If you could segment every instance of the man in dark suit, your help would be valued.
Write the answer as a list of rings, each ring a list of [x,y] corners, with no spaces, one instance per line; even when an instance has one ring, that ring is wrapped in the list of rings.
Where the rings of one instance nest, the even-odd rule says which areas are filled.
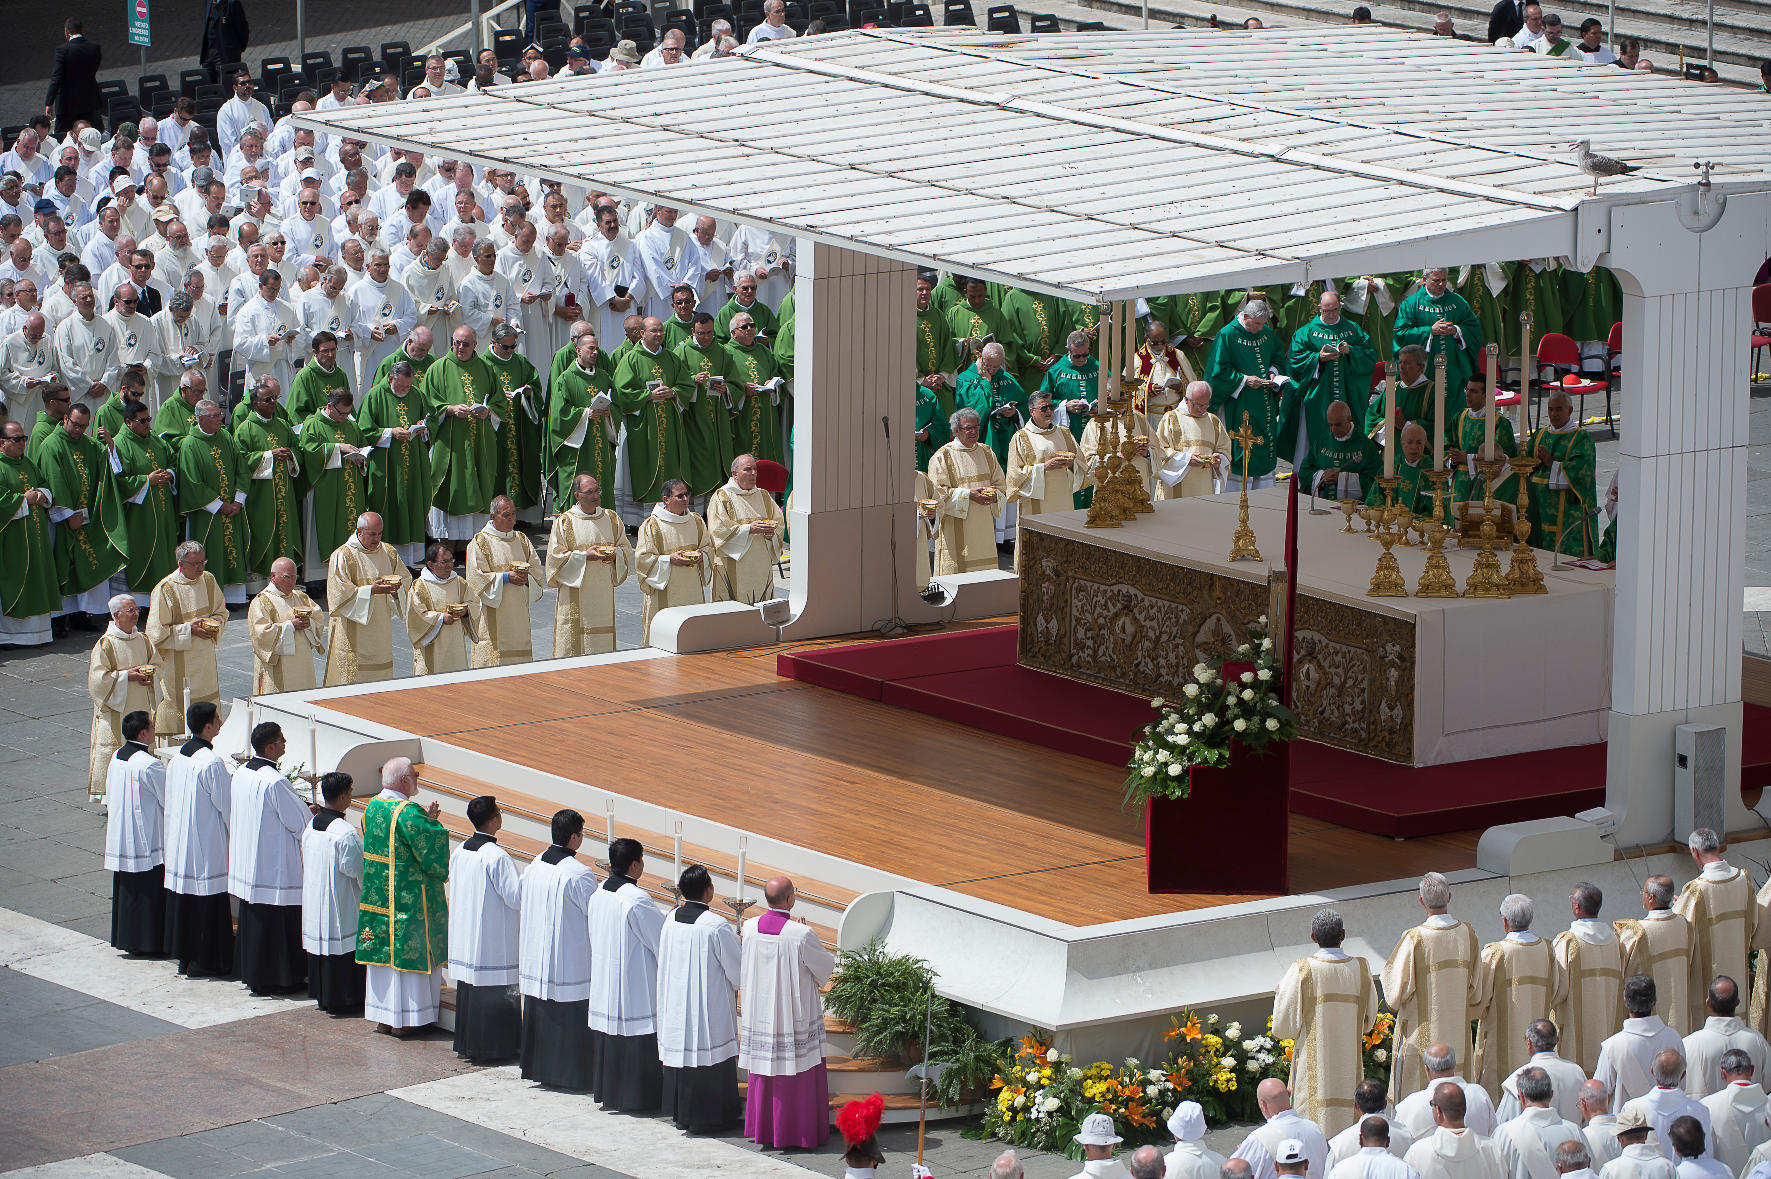
[[[208,71],[212,82],[221,82],[220,69],[222,65],[241,61],[250,39],[248,18],[241,0],[208,0],[205,10],[204,27],[199,60]]]
[[[1513,38],[1525,25],[1524,14],[1525,0],[1498,0],[1491,13],[1488,25],[1488,40],[1490,44],[1503,37]]]
[[[97,76],[102,56],[101,47],[84,39],[81,19],[69,18],[64,25],[64,43],[56,48],[54,64],[44,107],[45,116],[54,116],[56,136],[63,136],[71,130],[76,120],[85,119],[97,127],[103,127]]]

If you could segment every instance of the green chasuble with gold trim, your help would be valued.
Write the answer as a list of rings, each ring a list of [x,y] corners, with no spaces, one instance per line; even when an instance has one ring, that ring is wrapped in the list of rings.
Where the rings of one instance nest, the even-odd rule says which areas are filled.
[[[1562,272],[1561,287],[1565,312],[1565,333],[1578,343],[1607,340],[1612,325],[1620,320],[1621,291],[1616,279],[1607,268],[1595,267],[1586,274],[1566,267]]]
[[[948,326],[956,347],[959,341],[971,338],[982,339],[990,335],[1003,346],[1007,363],[1012,366],[1018,353],[1019,343],[1013,326],[997,305],[987,301],[980,307],[975,309],[963,300],[948,312]],[[976,362],[976,354],[968,354],[961,358],[966,363]]]
[[[1300,495],[1315,494],[1324,499],[1339,499],[1339,481],[1337,476],[1325,474],[1318,488],[1316,474],[1329,471],[1344,472],[1358,478],[1358,486],[1352,498],[1364,500],[1382,472],[1382,456],[1374,442],[1356,428],[1350,429],[1347,439],[1337,439],[1325,428],[1324,438],[1312,445],[1297,473]]]
[[[1434,298],[1424,284],[1403,301],[1397,312],[1393,341],[1397,349],[1413,344],[1425,348],[1428,354],[1426,370],[1430,380],[1434,375],[1437,354],[1447,356],[1447,389],[1449,398],[1457,399],[1471,375],[1476,373],[1485,342],[1478,319],[1468,303],[1448,287],[1442,296]],[[1461,330],[1462,336],[1451,334],[1440,336],[1432,334],[1432,326],[1440,317]]]
[[[1027,421],[1028,397],[1021,385],[1005,368],[986,378],[975,363],[960,374],[958,381],[957,400],[960,407],[975,410],[981,418],[980,439],[991,447],[1006,472],[1008,465],[1007,450],[1014,436]],[[1014,414],[1001,413],[1006,408],[1013,408]]]
[[[354,419],[335,420],[323,411],[312,416],[301,427],[297,442],[306,483],[312,490],[311,506],[316,543],[319,554],[327,558],[354,533],[357,517],[370,509],[366,488],[364,465],[341,453],[336,466],[329,466],[334,447],[340,444],[364,447],[363,435]]]
[[[73,529],[65,518],[55,529],[54,548],[63,597],[81,594],[103,583],[124,564],[122,555],[113,547],[98,517],[108,461],[107,451],[88,434],[77,439],[59,429],[40,446],[36,466],[51,490],[54,506],[85,513],[85,525]]]
[[[1377,354],[1367,332],[1344,313],[1331,326],[1318,315],[1298,329],[1290,339],[1289,368],[1295,379],[1307,445],[1314,448],[1329,439],[1327,409],[1336,400],[1345,403],[1359,421],[1357,412],[1369,398]],[[1332,360],[1321,360],[1321,348],[1345,344],[1349,354]]]
[[[55,612],[61,607],[61,585],[45,507],[33,504],[26,508],[24,497],[29,490],[46,488],[46,484],[28,458],[0,455],[0,519],[6,521],[0,525],[0,613],[21,620]]]
[[[100,519],[115,548],[125,555],[126,584],[132,592],[150,593],[155,585],[177,567],[175,549],[179,539],[180,518],[171,481],[159,486],[149,485],[148,478],[155,471],[175,469],[175,458],[171,447],[152,432],[140,437],[126,425],[114,439],[108,476],[102,494]]]
[[[245,517],[247,521],[248,565],[253,572],[268,579],[271,563],[284,556],[300,564],[304,556],[302,520],[302,494],[304,490],[295,427],[275,414],[269,421],[250,411],[234,429],[234,439],[247,468]],[[288,449],[290,459],[271,459],[269,453],[278,448]]]
[[[1464,409],[1455,419],[1449,445],[1473,455],[1480,451],[1485,437],[1485,415]],[[1477,479],[1471,475],[1467,461],[1454,468],[1452,497],[1454,502],[1468,502],[1473,494],[1478,501],[1484,496]],[[1516,456],[1518,451],[1511,421],[1506,415],[1497,418],[1496,439],[1503,456]],[[1496,486],[1495,501],[1516,505],[1518,488],[1516,476],[1509,474]]]
[[[932,307],[916,312],[915,349],[917,376],[918,380],[938,373],[956,373],[957,365],[952,334],[944,315]],[[954,392],[951,386],[945,386],[934,394],[945,413],[950,415],[954,410]]]
[[[918,383],[914,387],[915,399],[915,432],[919,437],[915,441],[917,470],[926,473],[929,460],[934,452],[951,440],[950,414],[943,413],[936,393]],[[920,436],[926,430],[929,435],[925,441]]]
[[[1249,415],[1249,427],[1261,440],[1249,449],[1247,475],[1250,480],[1273,474],[1277,466],[1282,419],[1289,416],[1291,400],[1285,388],[1243,387],[1244,376],[1271,378],[1274,370],[1281,376],[1288,375],[1287,345],[1269,322],[1257,333],[1248,332],[1239,318],[1232,318],[1217,335],[1204,378],[1212,387],[1212,409],[1232,434],[1240,432],[1244,412]],[[1242,445],[1232,439],[1230,472],[1240,477],[1243,473]]]
[[[396,545],[422,544],[425,540],[431,489],[430,446],[425,428],[428,408],[415,380],[404,397],[395,396],[388,381],[373,385],[359,405],[356,421],[368,446],[374,446],[365,477],[368,507],[383,516],[385,542]],[[415,431],[405,440],[389,438],[386,446],[380,445],[383,435],[394,428]]]
[[[1005,295],[1002,310],[1016,338],[1017,354],[1009,356],[1009,363],[1024,389],[1036,388],[1044,374],[1037,364],[1051,358],[1064,356],[1068,317],[1065,301],[1040,293],[1016,289]]]
[[[601,507],[615,508],[616,456],[614,437],[619,428],[620,413],[613,405],[614,370],[608,354],[598,349],[592,370],[582,369],[574,359],[557,372],[550,387],[547,403],[550,462],[556,507],[574,502],[573,483],[578,474],[589,473],[599,481]],[[584,417],[598,393],[611,396],[607,417],[594,419]]]
[[[431,504],[450,516],[484,515],[488,511],[500,469],[498,429],[491,417],[457,416],[444,412],[449,406],[486,404],[496,390],[496,378],[478,355],[462,363],[451,352],[429,367],[417,388],[426,407],[431,451]],[[501,406],[491,403],[492,413],[502,419]]]
[[[340,364],[329,371],[323,369],[311,358],[292,379],[286,395],[285,408],[291,423],[297,426],[325,406],[331,393],[336,390],[351,391],[349,375]],[[249,407],[250,397],[242,400],[241,405]],[[240,420],[244,415],[236,411],[236,420]]]
[[[734,387],[731,414],[732,454],[749,453],[758,458],[784,463],[785,455],[781,440],[781,419],[779,399],[786,396],[785,389],[778,393],[747,393]],[[747,384],[764,385],[781,374],[772,350],[765,345],[742,346],[729,342],[725,347],[732,363],[730,378]]]
[[[430,974],[448,959],[448,918],[445,890],[449,866],[449,842],[446,828],[411,799],[398,800],[377,796],[366,804],[362,833],[364,863],[355,961],[365,965],[387,966],[403,972]]]
[[[155,414],[152,423],[152,433],[168,442],[175,450],[184,436],[196,428],[195,410],[179,395],[173,395],[166,399]]]
[[[779,321],[775,312],[758,298],[748,307],[741,306],[734,295],[715,315],[715,334],[718,341],[724,343],[731,340],[730,323],[740,313],[750,314],[756,326],[756,339],[771,341],[778,335]],[[667,336],[666,349],[670,347]]]
[[[737,378],[729,349],[715,340],[703,349],[691,338],[672,349],[684,365],[691,384],[690,400],[683,410],[684,446],[684,478],[688,481],[692,494],[699,496],[709,494],[727,482],[734,457],[730,399],[736,389]],[[701,372],[725,378],[725,395],[713,392],[711,380],[707,384],[696,383],[693,378]]]
[[[1419,463],[1411,465],[1399,452],[1395,467],[1398,482],[1394,501],[1398,508],[1404,508],[1418,518],[1430,518],[1432,514],[1431,482],[1425,476],[1431,468],[1430,448]],[[1374,478],[1363,500],[1367,505],[1376,506],[1388,501]],[[1441,510],[1442,523],[1450,525],[1449,498],[1443,498]]]
[[[28,436],[25,456],[35,465],[44,441],[59,429],[60,421],[40,410]]]
[[[633,501],[647,504],[661,502],[664,480],[687,476],[683,458],[683,411],[693,392],[688,366],[675,354],[662,348],[655,354],[637,344],[615,365],[615,406],[626,418],[629,468]],[[672,399],[654,401],[648,384],[656,380],[676,394]]]
[[[188,538],[204,545],[207,569],[221,586],[243,584],[248,573],[248,517],[243,506],[232,516],[220,510],[243,494],[250,474],[232,436],[225,428],[208,435],[196,428],[180,442],[177,470],[179,511],[186,520]],[[217,511],[206,510],[213,503]]]
[[[422,359],[415,359],[406,353],[404,347],[400,347],[384,359],[377,367],[370,384],[387,382],[393,365],[403,359],[413,366],[415,386],[439,358],[436,352],[427,353]]]
[[[1537,456],[1540,449],[1547,452],[1547,462],[1542,459],[1529,478],[1531,545],[1572,557],[1594,556],[1597,502],[1595,445],[1590,434],[1572,421],[1568,430],[1559,431],[1546,427],[1533,432],[1525,454]],[[1552,469],[1552,464],[1559,464],[1559,471]],[[1554,476],[1558,486],[1550,487]]]
[[[1457,279],[1455,290],[1473,310],[1481,329],[1484,342],[1501,342],[1505,337],[1505,306],[1503,301],[1511,285],[1511,277],[1506,268],[1496,264],[1468,265],[1453,271],[1451,276]],[[1494,275],[1489,274],[1489,266],[1493,266],[1502,284],[1501,292],[1497,295],[1493,289]]]
[[[511,498],[520,511],[540,503],[542,479],[542,416],[538,409],[542,402],[543,391],[539,372],[521,351],[514,351],[509,360],[502,360],[488,347],[479,355],[495,378],[497,392],[503,395],[492,401],[494,411],[504,422],[497,432],[498,472],[494,490]],[[515,397],[509,395],[526,387],[527,392]]]

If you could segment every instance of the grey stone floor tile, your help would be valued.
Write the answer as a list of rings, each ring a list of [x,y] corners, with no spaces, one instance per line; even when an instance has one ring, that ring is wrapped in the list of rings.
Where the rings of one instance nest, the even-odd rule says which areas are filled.
[[[372,1147],[359,1148],[358,1153],[393,1167],[406,1174],[425,1176],[429,1179],[458,1179],[496,1169],[507,1161],[463,1147],[432,1134],[419,1134],[382,1143]]]
[[[16,841],[0,847],[0,866],[22,873],[33,881],[47,881],[76,875],[102,867],[102,860],[94,853],[40,835],[37,839]],[[32,822],[41,821],[33,818],[25,821]]]
[[[101,901],[87,893],[49,882],[38,882],[0,894],[0,907],[10,908],[45,921],[56,922],[91,917],[101,913],[108,913],[109,901]]]
[[[336,1148],[326,1142],[258,1120],[253,1120],[185,1136],[185,1140],[198,1142],[216,1149],[229,1152],[259,1167],[267,1167],[294,1162],[334,1153]]]
[[[410,1174],[361,1155],[350,1152],[341,1152],[275,1166],[268,1174],[296,1179],[403,1179]]]
[[[235,1153],[192,1140],[195,1135],[160,1140],[116,1150],[110,1153],[121,1159],[162,1173],[172,1179],[228,1179],[252,1168],[252,1164]]]

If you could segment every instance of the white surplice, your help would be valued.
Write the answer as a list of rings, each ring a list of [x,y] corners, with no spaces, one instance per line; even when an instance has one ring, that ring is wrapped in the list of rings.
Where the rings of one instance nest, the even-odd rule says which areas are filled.
[[[169,892],[192,896],[209,896],[227,893],[231,779],[225,762],[207,742],[193,738],[172,758],[166,770],[164,832],[166,864],[165,885]]]
[[[555,844],[534,861],[521,879],[520,911],[519,983],[521,994],[549,1001],[576,1002],[590,998],[591,965],[587,909],[598,882],[590,867]]]
[[[453,981],[474,986],[509,986],[517,983],[522,882],[509,854],[490,835],[475,833],[451,855],[449,875],[449,974]]]
[[[1579,1126],[1564,1120],[1555,1108],[1531,1106],[1523,1109],[1520,1115],[1501,1125],[1492,1139],[1509,1168],[1511,1179],[1557,1179],[1558,1173],[1555,1161],[1555,1150],[1564,1142],[1584,1143]]]
[[[1652,1070],[1653,1058],[1664,1049],[1671,1048],[1683,1055],[1684,1047],[1681,1038],[1657,1016],[1626,1018],[1620,1030],[1602,1042],[1594,1078],[1606,1083],[1612,1094],[1612,1112],[1620,1112],[1625,1104],[1650,1092],[1655,1086]]]
[[[1362,1147],[1333,1165],[1329,1172],[1329,1179],[1418,1179],[1413,1169],[1406,1164],[1401,1157],[1382,1147]]]
[[[1413,1144],[1404,1161],[1423,1179],[1504,1179],[1508,1169],[1498,1149],[1490,1139],[1468,1129],[1458,1131],[1438,1126],[1431,1134]]]
[[[108,811],[104,863],[105,870],[122,873],[145,872],[164,862],[162,831],[165,783],[164,766],[152,752],[139,743],[127,742],[114,755],[107,773]]]
[[[824,1026],[820,989],[834,970],[835,958],[809,926],[790,919],[775,935],[759,932],[760,917],[746,921],[742,942],[741,987],[745,1000],[742,1015],[739,1067],[759,1076],[791,1076],[810,1070],[823,1061]]]
[[[246,903],[288,906],[302,904],[301,835],[311,814],[274,762],[255,756],[234,773],[231,785],[229,868],[229,892]]]
[[[666,1068],[705,1068],[738,1055],[735,997],[741,969],[741,950],[736,933],[725,918],[698,902],[690,902],[665,921],[659,940],[657,1027],[660,1060]]]
[[[641,1036],[654,1033],[657,991],[657,956],[664,915],[648,894],[630,879],[614,875],[591,896],[586,914],[591,960],[595,964],[590,987],[589,1025],[594,1031],[617,1036]]]
[[[1363,1148],[1359,1140],[1360,1126],[1369,1115],[1361,1114],[1353,1124],[1330,1138],[1327,1164],[1331,1177],[1339,1163],[1360,1153]],[[1398,1159],[1404,1158],[1414,1139],[1405,1126],[1396,1118],[1384,1115],[1389,1128],[1389,1138],[1388,1153]]]
[[[1648,1143],[1655,1145],[1669,1161],[1677,1161],[1669,1134],[1670,1125],[1681,1116],[1691,1116],[1700,1123],[1707,1143],[1711,1132],[1710,1112],[1703,1104],[1691,1098],[1678,1087],[1663,1088],[1657,1086],[1643,1096],[1633,1099],[1619,1113],[1620,1120],[1629,1111],[1634,1110],[1642,1113],[1653,1133]]]
[[[1327,1139],[1318,1125],[1291,1109],[1276,1113],[1251,1131],[1231,1157],[1242,1159],[1249,1163],[1257,1179],[1274,1179],[1277,1173],[1274,1163],[1280,1144],[1288,1139],[1296,1139],[1302,1144],[1308,1161],[1307,1179],[1326,1179],[1328,1147]]]
[[[1757,1149],[1771,1139],[1771,1112],[1768,1108],[1766,1091],[1753,1081],[1736,1081],[1702,1100],[1711,1117],[1711,1132],[1706,1138],[1707,1152],[1737,1175],[1744,1174],[1749,1160]]]
[[[302,830],[300,843],[303,860],[302,911],[302,939],[305,952],[323,957],[355,952],[363,871],[363,847],[360,833],[344,814],[325,808]]]
[[[1720,1072],[1721,1056],[1730,1049],[1739,1049],[1747,1054],[1754,1067],[1753,1079],[1761,1083],[1771,1079],[1767,1074],[1771,1067],[1771,1050],[1764,1037],[1750,1028],[1739,1017],[1710,1015],[1703,1026],[1683,1038],[1683,1051],[1687,1067],[1684,1089],[1692,1096],[1701,1099],[1724,1088],[1727,1084]]]
[[[1417,1143],[1432,1136],[1435,1126],[1430,1103],[1433,1089],[1440,1083],[1449,1082],[1457,1084],[1463,1089],[1466,1099],[1465,1126],[1485,1137],[1493,1134],[1497,1124],[1494,1104],[1485,1089],[1457,1074],[1426,1081],[1425,1086],[1395,1104],[1396,1117],[1403,1122]]]

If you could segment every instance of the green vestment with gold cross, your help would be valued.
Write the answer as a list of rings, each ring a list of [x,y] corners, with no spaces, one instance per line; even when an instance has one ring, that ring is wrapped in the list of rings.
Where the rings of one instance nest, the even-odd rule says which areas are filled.
[[[448,960],[448,919],[445,889],[449,864],[449,842],[446,828],[412,800],[377,797],[366,804],[362,832],[364,859],[356,955],[357,963],[388,967],[405,972],[429,974]]]

